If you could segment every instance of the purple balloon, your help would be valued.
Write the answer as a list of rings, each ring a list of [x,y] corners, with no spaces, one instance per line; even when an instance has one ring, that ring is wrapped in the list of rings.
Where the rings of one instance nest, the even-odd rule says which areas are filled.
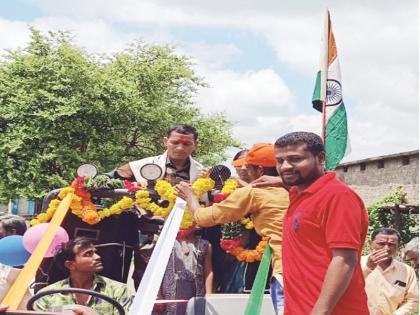
[[[28,229],[23,236],[23,246],[28,252],[33,253],[35,249],[45,234],[49,226],[49,223],[42,223],[34,226]],[[48,249],[44,257],[51,257],[55,255],[57,247],[63,243],[69,242],[69,237],[67,233],[64,228],[58,226],[58,229],[51,244]]]

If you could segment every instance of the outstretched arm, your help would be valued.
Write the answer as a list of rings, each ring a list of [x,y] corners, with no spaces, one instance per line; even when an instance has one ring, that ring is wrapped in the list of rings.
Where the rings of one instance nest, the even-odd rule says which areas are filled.
[[[283,187],[287,189],[288,191],[289,187],[287,185],[283,184],[283,182],[280,176],[274,176],[264,175],[250,183],[251,186],[252,184],[252,187],[260,188],[269,187]]]
[[[310,315],[327,315],[331,314],[335,306],[346,290],[352,278],[356,266],[358,262],[358,255],[356,250],[353,249],[337,248],[332,250],[332,259],[329,265],[319,297]]]
[[[251,186],[248,186],[237,189],[224,200],[218,203],[214,203],[212,206],[206,207],[201,207],[190,185],[185,183],[181,183],[176,186],[176,192],[179,197],[187,201],[188,206],[192,214],[194,220],[200,227],[208,227],[220,224],[236,221],[242,219],[247,214],[251,212],[255,204],[254,200],[255,200]]]
[[[179,184],[175,186],[175,189],[177,196],[185,200],[187,203],[192,215],[194,215],[194,213],[200,206],[198,198],[195,195],[193,190],[191,186],[191,184],[184,182],[180,182]]]

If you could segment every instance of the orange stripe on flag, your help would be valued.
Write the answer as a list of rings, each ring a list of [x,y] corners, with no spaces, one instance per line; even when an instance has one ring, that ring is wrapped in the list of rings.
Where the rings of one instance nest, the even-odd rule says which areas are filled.
[[[328,66],[330,66],[337,57],[337,51],[336,44],[333,32],[332,31],[330,16],[329,11],[328,13]]]

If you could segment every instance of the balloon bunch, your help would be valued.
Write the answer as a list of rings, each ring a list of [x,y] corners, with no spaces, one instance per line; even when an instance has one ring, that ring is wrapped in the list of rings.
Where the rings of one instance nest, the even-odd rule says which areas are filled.
[[[43,223],[34,226],[28,229],[23,236],[19,235],[11,235],[0,239],[0,263],[10,266],[19,266],[24,265],[35,250],[38,244],[47,230],[50,223]],[[60,226],[44,257],[50,257],[54,256],[58,246],[69,241],[69,237],[66,231]]]

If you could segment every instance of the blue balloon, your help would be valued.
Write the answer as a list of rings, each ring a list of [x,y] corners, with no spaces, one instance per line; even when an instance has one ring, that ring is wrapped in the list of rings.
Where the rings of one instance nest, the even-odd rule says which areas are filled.
[[[11,235],[0,239],[0,263],[10,266],[20,266],[26,263],[29,258],[31,254],[27,251],[25,249],[23,245],[23,236],[19,235]]]

